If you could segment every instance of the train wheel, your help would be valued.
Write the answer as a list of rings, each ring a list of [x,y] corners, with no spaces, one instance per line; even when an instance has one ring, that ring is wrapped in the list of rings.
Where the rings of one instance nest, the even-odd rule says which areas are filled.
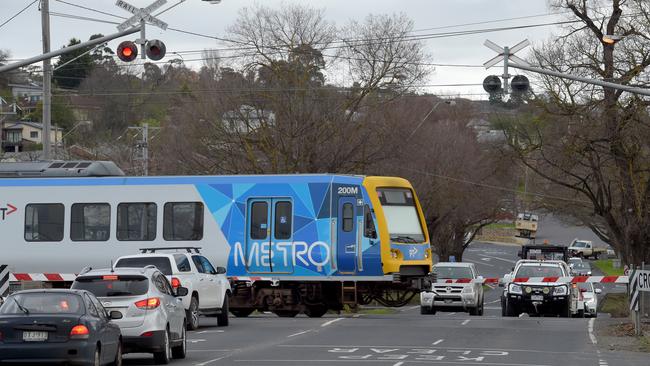
[[[299,311],[289,310],[275,310],[277,311],[273,311],[273,313],[280,317],[294,317],[298,315],[299,313]]]
[[[311,306],[307,306],[305,310],[304,311],[305,315],[312,318],[319,318],[326,314],[328,310],[327,306],[323,305],[313,305]]]

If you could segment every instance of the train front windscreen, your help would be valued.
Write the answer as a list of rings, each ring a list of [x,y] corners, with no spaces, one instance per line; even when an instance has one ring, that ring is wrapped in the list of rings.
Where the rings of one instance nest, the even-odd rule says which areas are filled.
[[[378,188],[377,193],[386,219],[388,231],[392,242],[405,243],[421,243],[425,241],[425,236],[423,232],[413,193],[410,189],[398,188]]]

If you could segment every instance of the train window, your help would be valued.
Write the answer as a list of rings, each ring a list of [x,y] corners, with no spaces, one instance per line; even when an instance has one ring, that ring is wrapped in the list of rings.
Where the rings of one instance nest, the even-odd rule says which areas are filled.
[[[268,231],[268,206],[267,202],[261,201],[253,202],[251,206],[251,218],[250,235],[251,239],[266,239]]]
[[[110,205],[106,203],[78,203],[71,206],[71,225],[70,236],[72,241],[107,241],[110,236]]]
[[[364,208],[364,236],[368,238],[376,239],[377,235],[373,217],[370,209],[369,205],[365,205]]]
[[[348,232],[352,231],[354,226],[353,224],[354,208],[352,204],[350,203],[345,203],[343,206],[342,210],[343,214],[342,223],[342,227],[344,232]]]
[[[57,242],[63,240],[64,222],[64,205],[60,204],[27,204],[25,212],[25,218],[24,237],[26,241],[35,242],[45,242],[43,241]]]
[[[117,239],[121,241],[151,241],[155,239],[156,235],[157,213],[157,205],[154,203],[121,203],[118,205],[117,218]]]
[[[274,233],[275,239],[287,239],[291,238],[292,234],[292,203],[288,201],[280,201],[275,204],[275,216]]]
[[[164,239],[169,241],[190,240],[201,240],[203,236],[203,204],[200,202],[167,202],[164,207],[164,216],[163,235]]]

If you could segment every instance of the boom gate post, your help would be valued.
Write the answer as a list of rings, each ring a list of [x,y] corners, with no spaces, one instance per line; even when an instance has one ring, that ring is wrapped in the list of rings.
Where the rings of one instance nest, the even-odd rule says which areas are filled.
[[[9,269],[8,265],[4,264],[0,264],[0,297],[4,297],[8,294],[10,282],[9,284]]]

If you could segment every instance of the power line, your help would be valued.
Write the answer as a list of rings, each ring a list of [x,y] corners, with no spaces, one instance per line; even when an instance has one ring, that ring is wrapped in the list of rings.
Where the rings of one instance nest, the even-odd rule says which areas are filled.
[[[25,7],[15,14],[1,24],[0,23],[0,28],[1,28],[15,18],[25,11],[35,3],[40,0],[34,0]]]

